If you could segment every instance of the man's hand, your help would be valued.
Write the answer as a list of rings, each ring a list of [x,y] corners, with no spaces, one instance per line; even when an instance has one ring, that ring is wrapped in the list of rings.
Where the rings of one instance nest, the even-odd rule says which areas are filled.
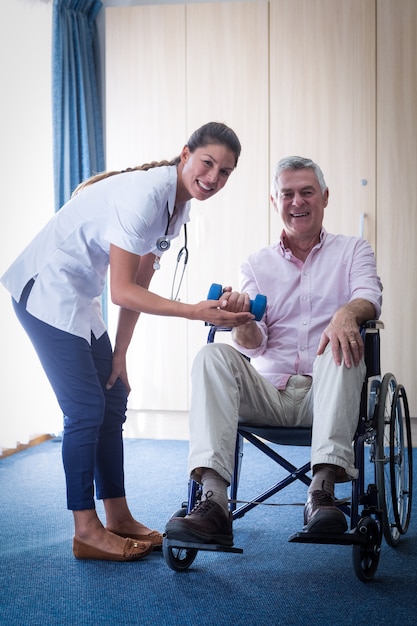
[[[356,314],[347,307],[342,307],[333,316],[329,324],[323,332],[320,341],[317,353],[319,355],[323,354],[326,346],[330,342],[334,360],[337,365],[341,365],[343,354],[344,363],[348,369],[353,365],[357,366],[363,357],[364,351],[364,345],[359,330]]]
[[[243,323],[233,326],[232,334],[233,338],[242,348],[253,349],[258,347],[261,343],[262,337],[253,315]],[[221,304],[221,308],[230,312],[250,312],[250,296],[246,293],[233,292],[231,287],[225,287],[222,296],[218,299]]]

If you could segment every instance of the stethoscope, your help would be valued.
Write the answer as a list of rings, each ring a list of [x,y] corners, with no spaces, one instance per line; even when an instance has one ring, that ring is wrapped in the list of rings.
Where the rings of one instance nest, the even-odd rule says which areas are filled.
[[[184,222],[184,244],[179,251],[177,256],[170,296],[171,300],[178,300],[179,291],[180,291],[184,275],[188,261],[189,254],[187,244],[187,226]],[[170,225],[171,217],[169,213],[168,204],[166,205],[168,216],[167,224],[164,236],[157,239],[156,244],[158,251],[165,252],[170,249],[171,242],[167,237]],[[183,266],[177,289],[175,292],[175,287],[179,265],[183,257]],[[160,270],[160,257],[156,255],[153,267],[154,270]]]

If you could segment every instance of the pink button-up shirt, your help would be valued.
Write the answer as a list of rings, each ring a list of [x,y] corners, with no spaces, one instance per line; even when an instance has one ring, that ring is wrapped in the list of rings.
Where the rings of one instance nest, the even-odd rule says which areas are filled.
[[[264,248],[253,254],[242,264],[240,291],[249,293],[252,299],[259,293],[267,296],[267,307],[264,317],[258,325],[262,333],[262,342],[258,348],[247,350],[235,343],[235,347],[248,356],[256,369],[278,389],[284,389],[291,374],[311,375],[321,335],[333,315],[340,307],[357,298],[365,299],[374,305],[376,318],[380,316],[382,297],[382,285],[377,274],[374,254],[367,240],[355,237],[329,234],[323,228],[320,243],[315,246],[304,263],[298,259],[280,242],[272,246]]]

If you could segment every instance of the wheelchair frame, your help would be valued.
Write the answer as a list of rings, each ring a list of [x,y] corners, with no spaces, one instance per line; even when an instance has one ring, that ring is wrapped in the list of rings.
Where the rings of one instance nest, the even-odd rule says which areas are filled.
[[[379,563],[382,538],[392,547],[397,546],[402,535],[407,532],[410,520],[412,499],[412,448],[410,419],[407,397],[404,387],[397,382],[393,374],[387,373],[381,379],[380,362],[380,329],[385,327],[381,321],[371,320],[360,326],[365,349],[366,377],[362,388],[357,429],[354,441],[355,464],[359,472],[358,478],[352,481],[352,495],[349,503],[343,502],[337,505],[350,519],[350,530],[345,533],[333,535],[300,531],[289,537],[289,542],[352,545],[353,570],[359,579],[366,582],[373,579]],[[230,490],[230,508],[234,521],[298,479],[308,487],[312,479],[307,475],[311,469],[309,461],[298,468],[267,444],[277,444],[293,446],[311,446],[311,428],[292,427],[256,427],[249,424],[239,423],[235,453],[235,465]],[[243,451],[243,440],[249,441],[285,470],[287,475],[251,500],[237,508],[237,494]],[[211,544],[189,543],[163,537],[163,553],[168,566],[175,571],[185,571],[192,564],[199,550],[243,553],[242,549]],[[186,516],[199,502],[202,496],[200,486],[191,478],[188,485],[188,499],[173,516]],[[365,485],[365,451],[374,467],[374,482]],[[212,326],[209,331],[207,343],[213,343],[217,331],[229,330]]]

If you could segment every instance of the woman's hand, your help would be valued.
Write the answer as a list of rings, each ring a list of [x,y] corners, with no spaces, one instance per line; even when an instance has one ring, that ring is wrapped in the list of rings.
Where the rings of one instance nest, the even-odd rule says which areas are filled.
[[[114,352],[113,356],[111,376],[107,382],[106,387],[108,390],[112,388],[118,378],[123,382],[127,390],[127,394],[129,395],[131,388],[129,382],[127,373],[126,360],[126,354],[123,354]]]
[[[237,292],[232,292],[231,287],[226,287],[219,300],[211,300],[203,301],[195,305],[198,317],[196,318],[219,327],[232,328],[245,324],[255,319],[255,316],[250,311],[250,299],[248,294],[241,294]]]

